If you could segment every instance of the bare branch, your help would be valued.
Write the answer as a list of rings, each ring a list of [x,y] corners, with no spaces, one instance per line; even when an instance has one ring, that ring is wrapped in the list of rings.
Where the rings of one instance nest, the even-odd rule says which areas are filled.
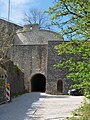
[[[29,23],[32,24],[39,24],[40,28],[44,28],[48,29],[48,26],[51,26],[51,23],[47,15],[47,14],[40,10],[35,8],[31,9],[30,8],[29,12],[25,13],[25,16],[24,21]]]
[[[82,18],[82,17],[84,17],[79,14],[74,13],[76,12],[70,11],[70,10],[66,4],[65,2],[64,5],[70,14],[72,14]]]

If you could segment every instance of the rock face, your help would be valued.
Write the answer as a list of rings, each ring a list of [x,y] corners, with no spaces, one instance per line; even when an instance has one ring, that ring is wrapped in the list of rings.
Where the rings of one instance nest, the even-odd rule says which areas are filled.
[[[4,100],[5,102],[5,84],[6,72],[1,66],[0,69],[0,105]]]
[[[4,88],[4,90],[6,93],[5,86],[5,85],[8,81],[9,84],[10,82],[11,94],[20,92],[21,94],[24,90],[24,73],[22,73],[22,72],[18,67],[13,64],[13,63],[14,62],[7,58],[10,56],[6,55],[9,56],[1,59],[0,60],[0,83],[2,87],[0,88]],[[9,29],[9,33],[13,33],[14,31],[14,34],[16,30],[22,28],[21,26],[15,24],[2,19],[0,19],[0,33],[7,31],[7,29]],[[0,49],[2,49],[1,43],[3,43],[3,39],[0,39]],[[0,90],[2,94],[6,95],[5,94],[4,92]],[[13,43],[13,41],[10,41],[10,43]],[[1,84],[3,81],[3,85]],[[2,57],[1,55],[0,58]],[[3,86],[4,84],[4,87]]]
[[[14,40],[14,45],[11,51],[10,52],[10,57],[11,59],[14,63],[24,74],[24,81],[25,89],[26,89],[31,92],[32,91],[33,93],[33,90],[36,91],[44,92],[45,91],[48,93],[54,94],[58,94],[67,93],[67,89],[68,91],[70,81],[66,81],[65,74],[66,76],[67,71],[62,69],[57,69],[56,71],[53,67],[53,65],[63,58],[59,56],[58,57],[57,53],[54,48],[55,45],[60,44],[63,42],[63,38],[62,37],[58,39],[57,36],[58,34],[49,30],[43,30],[39,29],[38,23],[33,25],[25,25],[22,29],[18,30]],[[42,88],[42,86],[44,86],[46,87],[43,87],[43,90],[37,88]]]

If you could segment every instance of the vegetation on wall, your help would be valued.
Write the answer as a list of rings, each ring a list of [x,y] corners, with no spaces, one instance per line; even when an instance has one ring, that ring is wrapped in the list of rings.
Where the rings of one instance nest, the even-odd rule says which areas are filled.
[[[69,118],[66,118],[66,120],[89,120],[90,118],[90,104],[84,104],[84,105],[80,107],[80,108],[75,110],[73,113],[73,117]]]
[[[70,79],[71,79],[77,83],[78,81],[78,84],[75,84],[74,87],[83,88],[84,88],[84,93],[86,97],[90,98],[90,4],[89,6],[90,2],[89,0],[81,0],[83,1],[75,0],[55,0],[55,3],[53,7],[50,7],[48,11],[49,15],[51,15],[51,20],[53,21],[54,25],[59,26],[57,27],[61,28],[62,35],[66,35],[67,36],[67,40],[69,40],[69,42],[64,42],[61,44],[56,46],[55,48],[58,52],[58,55],[62,55],[63,56],[63,60],[62,60],[54,66],[59,68],[62,67],[67,68],[68,70],[67,78]],[[70,57],[67,57],[68,56]]]
[[[85,90],[85,95],[88,97],[90,97],[90,45],[89,41],[79,41],[75,40],[77,41],[64,42],[61,44],[56,46],[55,49],[57,49],[58,53],[58,55],[63,55],[63,60],[61,60],[58,64],[54,65],[59,68],[62,67],[67,68],[68,70],[67,78],[70,79],[71,79],[77,83],[78,81],[78,84],[76,84],[72,87],[78,88],[76,87],[80,88],[84,88]],[[70,56],[67,59],[66,54]]]
[[[13,42],[14,32],[10,29],[9,22],[8,24],[4,22],[0,21],[0,65],[1,65],[7,61],[8,59],[7,55],[9,50],[13,44]]]

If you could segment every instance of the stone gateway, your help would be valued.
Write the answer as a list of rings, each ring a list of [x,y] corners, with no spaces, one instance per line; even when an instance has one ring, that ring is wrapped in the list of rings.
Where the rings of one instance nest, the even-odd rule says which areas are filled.
[[[69,87],[68,83],[65,78],[65,70],[57,69],[54,68],[53,65],[60,61],[60,56],[58,56],[57,51],[54,49],[55,45],[60,44],[63,42],[63,38],[57,38],[57,36],[58,34],[49,30],[45,30],[39,29],[39,25],[38,24],[34,24],[32,25],[25,25],[23,28],[23,29],[18,30],[14,40],[14,46],[11,52],[11,59],[14,63],[24,74],[24,79],[25,89],[26,89],[30,92],[36,91],[45,92],[53,94],[58,94],[67,93],[68,87]]]
[[[10,60],[12,61],[14,66],[18,66],[16,67],[23,73],[24,81],[24,86],[27,91],[32,92],[44,92],[52,94],[66,94],[70,86],[71,82],[72,81],[67,81],[66,78],[67,70],[61,69],[56,69],[52,66],[55,64],[59,62],[62,57],[63,56],[58,56],[58,54],[56,50],[53,48],[57,45],[62,43],[63,41],[63,37],[59,38],[57,37],[58,33],[49,30],[39,29],[39,24],[34,24],[30,25],[24,25],[24,27],[18,27],[21,28],[17,30],[15,37],[13,41],[13,46],[9,53]]]

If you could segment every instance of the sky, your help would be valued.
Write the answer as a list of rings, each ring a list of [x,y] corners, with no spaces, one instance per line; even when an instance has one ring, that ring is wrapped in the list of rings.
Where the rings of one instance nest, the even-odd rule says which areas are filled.
[[[53,5],[53,0],[10,0],[10,21],[11,21],[17,24],[23,25],[24,23],[23,19],[24,19],[25,15],[25,11],[26,13],[29,9],[36,8],[43,10],[47,10],[48,8],[49,7]],[[8,6],[9,0],[0,0],[0,18],[7,19],[8,19]]]

